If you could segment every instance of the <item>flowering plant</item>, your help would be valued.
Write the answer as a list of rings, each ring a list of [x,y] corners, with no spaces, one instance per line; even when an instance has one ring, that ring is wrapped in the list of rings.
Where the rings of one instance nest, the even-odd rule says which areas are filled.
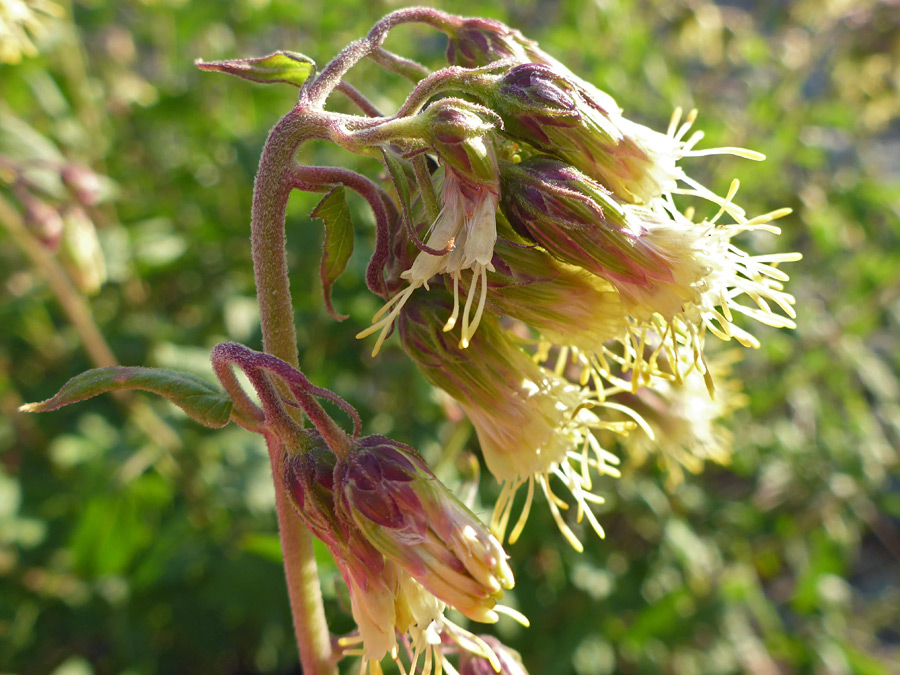
[[[516,610],[498,603],[514,581],[503,543],[514,543],[524,527],[538,486],[565,540],[581,550],[577,524],[585,519],[601,538],[604,531],[591,505],[603,501],[593,482],[601,475],[618,476],[616,448],[643,456],[659,447],[674,476],[700,469],[705,458],[727,461],[727,434],[717,432],[717,419],[742,402],[724,367],[705,356],[709,337],[759,346],[737,314],[777,327],[793,327],[794,309],[779,264],[800,258],[797,254],[748,255],[731,241],[744,231],[779,232],[771,222],[788,214],[787,208],[749,218],[734,201],[739,183],[721,197],[688,176],[680,162],[701,155],[731,154],[759,161],[761,154],[738,148],[697,149],[702,133],[687,136],[697,116],[676,111],[666,134],[629,121],[610,96],[581,79],[516,31],[494,21],[456,17],[433,9],[411,8],[389,14],[318,72],[310,58],[284,51],[257,58],[197,63],[201,69],[298,87],[298,104],[272,129],[261,158],[253,201],[252,251],[265,351],[223,342],[212,351],[212,365],[223,389],[174,371],[114,367],[90,371],[69,381],[55,397],[23,409],[43,412],[115,389],[144,389],[167,397],[200,422],[216,428],[232,421],[265,438],[272,464],[288,587],[304,673],[330,673],[342,656],[361,655],[361,672],[378,673],[386,656],[407,672],[453,672],[453,655],[460,672],[525,673],[515,654],[491,637],[480,637],[444,616],[448,606],[474,622],[495,623],[503,613],[528,624]],[[501,487],[492,517],[487,525],[441,483],[415,448],[382,436],[359,437],[362,425],[356,411],[333,393],[314,385],[300,372],[284,243],[285,208],[293,189],[326,194],[312,214],[325,224],[326,236],[320,271],[327,311],[341,322],[330,298],[331,288],[347,267],[354,236],[343,189],[357,191],[371,207],[377,232],[365,282],[384,304],[357,337],[375,335],[373,357],[397,327],[402,347],[428,381],[457,401],[476,429],[484,462]],[[325,543],[349,589],[356,632],[332,642],[325,623],[310,544],[312,534]],[[343,78],[364,57],[413,80],[414,88],[395,112],[386,116]],[[447,66],[433,71],[381,47],[390,29],[405,23],[423,23],[448,35]],[[343,168],[302,165],[295,156],[309,140],[326,140],[350,152],[379,159],[385,171],[378,181]],[[698,380],[702,395],[728,399],[691,425]],[[698,221],[676,201],[689,197],[713,203],[715,215]],[[318,399],[328,400],[350,415],[354,430],[348,432],[330,418]],[[334,91],[342,93],[361,110],[357,116],[325,108]],[[246,394],[233,369],[244,372],[259,403]],[[525,505],[513,521],[514,497],[525,487]],[[304,429],[299,410],[313,425]]]

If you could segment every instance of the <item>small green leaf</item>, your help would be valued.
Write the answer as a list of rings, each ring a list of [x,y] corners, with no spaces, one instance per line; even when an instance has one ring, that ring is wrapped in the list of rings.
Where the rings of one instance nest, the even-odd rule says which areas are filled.
[[[331,299],[331,289],[335,281],[345,270],[353,250],[353,228],[343,186],[337,186],[327,193],[311,213],[311,217],[321,219],[325,227],[325,242],[320,267],[320,277],[322,281],[324,298],[327,311],[337,321],[344,321],[349,316],[337,314],[333,307]]]
[[[163,369],[136,367],[113,366],[86,371],[70,379],[55,396],[43,402],[26,404],[20,407],[21,412],[48,412],[113,390],[139,390],[152,392],[165,398],[180,408],[195,421],[212,428],[221,428],[227,424],[231,416],[232,402],[222,390],[203,379],[192,374]]]
[[[201,70],[219,72],[233,75],[256,82],[265,84],[280,83],[287,83],[298,87],[302,86],[315,70],[315,65],[313,61],[304,55],[287,51],[279,51],[267,56],[211,62],[197,60],[196,64]]]

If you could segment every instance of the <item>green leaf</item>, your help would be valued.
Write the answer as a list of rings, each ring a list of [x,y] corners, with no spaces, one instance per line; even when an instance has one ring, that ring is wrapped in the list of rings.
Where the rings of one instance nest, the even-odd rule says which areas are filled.
[[[344,321],[349,316],[337,314],[333,307],[331,299],[331,290],[335,281],[345,270],[353,250],[353,228],[343,186],[337,186],[327,193],[311,213],[311,217],[322,220],[325,227],[325,242],[320,267],[320,277],[322,281],[324,299],[327,311],[337,321]]]
[[[302,54],[286,51],[277,51],[267,56],[211,62],[197,60],[195,65],[202,70],[226,73],[256,82],[265,84],[280,83],[287,83],[298,87],[302,86],[315,70],[315,62]]]
[[[203,379],[192,374],[163,369],[136,367],[113,366],[86,371],[70,379],[55,396],[43,402],[27,404],[20,407],[21,412],[47,412],[115,390],[139,390],[152,392],[165,398],[183,410],[189,417],[210,428],[221,428],[229,422],[233,403],[221,389]]]

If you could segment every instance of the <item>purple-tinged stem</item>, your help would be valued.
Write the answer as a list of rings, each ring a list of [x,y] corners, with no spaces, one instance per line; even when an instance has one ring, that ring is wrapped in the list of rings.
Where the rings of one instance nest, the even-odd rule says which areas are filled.
[[[374,118],[383,117],[382,112],[360,92],[354,87],[347,82],[341,81],[335,89],[342,93],[362,111],[366,115]]]
[[[298,106],[275,126],[270,133],[262,154],[254,188],[251,224],[251,243],[264,349],[294,367],[299,363],[286,257],[285,219],[287,202],[292,188],[289,178],[296,150],[302,142],[311,138],[328,138],[327,130],[315,114]],[[306,675],[337,675],[315,559],[312,534],[294,511],[282,482],[282,455],[267,437],[276,495],[276,506],[288,594],[302,669]]]
[[[370,59],[385,69],[396,74],[406,78],[414,83],[426,76],[431,72],[428,68],[417,62],[398,55],[379,47],[369,55]]]
[[[335,167],[318,167],[299,165],[294,165],[290,176],[295,188],[318,192],[321,186],[344,185],[360,194],[369,204],[373,211],[376,223],[376,235],[375,250],[367,270],[366,278],[368,289],[387,300],[388,292],[380,270],[384,262],[389,256],[389,236],[391,220],[397,221],[398,213],[393,202],[384,191],[368,178],[351,170]]]
[[[267,425],[279,431],[279,424],[291,435],[301,428],[290,417],[285,410],[282,397],[263,376],[264,371],[275,373],[286,385],[292,395],[326,441],[334,453],[343,457],[349,449],[350,441],[347,435],[327,414],[315,397],[325,398],[336,404],[350,416],[354,424],[354,439],[359,435],[361,424],[358,414],[352,406],[333,392],[315,386],[298,370],[281,359],[236,343],[225,342],[216,346],[212,353],[212,360],[217,374],[222,379],[222,371],[230,371],[229,365],[236,365],[244,371],[256,389],[261,401]]]
[[[385,16],[375,24],[366,37],[356,40],[342,50],[321,72],[307,92],[309,105],[315,109],[322,109],[328,97],[347,72],[360,61],[374,53],[383,43],[391,29],[400,24],[418,22],[433,26],[445,32],[458,22],[452,16],[438,10],[422,7],[415,7],[397,10]]]

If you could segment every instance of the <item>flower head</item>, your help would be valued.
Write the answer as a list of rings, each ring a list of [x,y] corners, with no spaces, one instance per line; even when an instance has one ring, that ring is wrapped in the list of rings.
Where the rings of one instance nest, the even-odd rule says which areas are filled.
[[[502,163],[502,210],[518,233],[542,246],[555,257],[615,283],[619,281],[639,285],[650,283],[656,278],[667,280],[672,274],[652,251],[641,245],[641,236],[644,232],[641,222],[629,217],[624,207],[604,187],[569,164],[549,157],[536,157],[518,164]]]
[[[737,188],[736,181],[713,218],[694,223],[677,208],[671,195],[653,199],[647,204],[622,203],[576,169],[554,159],[536,158],[517,164],[504,164],[502,210],[518,233],[542,246],[553,257],[602,277],[617,291],[623,312],[629,322],[624,365],[634,370],[634,383],[655,371],[656,352],[645,358],[643,346],[651,342],[670,352],[669,364],[677,369],[682,359],[674,354],[685,351],[695,355],[694,363],[702,371],[702,335],[708,331],[725,340],[735,338],[745,346],[758,347],[756,339],[733,321],[733,314],[743,314],[775,327],[793,327],[793,297],[782,289],[787,276],[776,267],[778,263],[799,259],[796,253],[750,256],[731,243],[732,238],[747,230],[779,231],[769,223],[790,211],[783,209],[750,219],[732,201]],[[569,343],[583,350],[599,352],[598,346]],[[729,225],[718,222],[725,214],[735,221]],[[753,307],[742,303],[747,297],[753,301]],[[678,369],[671,374],[680,382]],[[568,343],[550,339],[563,347]]]
[[[449,39],[446,54],[447,61],[452,64],[468,68],[475,68],[502,59],[514,59],[520,62],[527,62],[531,60],[528,55],[527,46],[535,44],[522,36],[520,32],[507,26],[501,22],[491,19],[454,17],[456,25],[447,30]]]
[[[464,270],[472,269],[472,280],[462,313],[461,346],[467,345],[478,326],[484,310],[487,290],[486,273],[493,268],[491,261],[497,235],[496,216],[499,199],[499,178],[488,184],[469,182],[449,167],[445,172],[442,190],[442,208],[432,227],[426,243],[429,248],[448,251],[438,256],[420,250],[410,269],[400,275],[410,283],[405,289],[393,297],[373,318],[373,325],[358,334],[358,339],[380,331],[372,354],[377,354],[394,321],[415,290],[424,286],[428,291],[430,280],[438,274],[448,274],[454,286],[454,306],[444,325],[446,331],[452,330],[460,317],[459,283]],[[486,161],[493,166],[496,174],[496,162],[492,145],[485,144]],[[472,310],[476,295],[479,299],[473,315]]]
[[[555,477],[565,485],[578,505],[578,521],[586,517],[599,536],[603,532],[589,505],[603,500],[591,492],[590,468],[601,474],[617,475],[616,458],[602,448],[592,433],[595,428],[626,432],[634,423],[603,422],[590,408],[601,403],[592,399],[588,392],[535,364],[531,357],[510,341],[494,317],[486,317],[481,328],[466,352],[446,339],[441,330],[439,315],[446,307],[447,302],[439,297],[414,301],[406,306],[400,320],[400,334],[404,347],[429,382],[443,389],[457,401],[474,425],[488,469],[503,486],[492,520],[492,530],[502,539],[505,535],[515,494],[521,486],[527,485],[528,495],[524,509],[510,536],[511,543],[517,539],[527,518],[536,484],[540,486],[561,531],[575,548],[581,550],[581,545],[559,511],[569,506],[552,492],[551,477]]]
[[[675,139],[625,119],[611,96],[570,77],[569,71],[538,63],[525,63],[512,68],[501,78],[490,96],[492,106],[504,121],[504,132],[515,139],[524,141],[540,151],[557,157],[576,167],[606,187],[621,200],[643,204],[675,187],[680,174],[675,165],[679,155],[679,146]]]
[[[485,642],[443,617],[448,603],[473,620],[495,622],[502,611],[527,624],[527,620],[513,610],[495,604],[505,588],[512,588],[513,578],[501,546],[473,514],[447,491],[413,449],[380,436],[358,439],[351,456],[338,460],[316,430],[305,430],[283,457],[283,481],[296,511],[313,533],[326,544],[349,590],[352,613],[358,627],[358,636],[341,639],[344,648],[355,648],[371,674],[381,673],[379,662],[387,655],[399,660],[397,635],[407,635],[414,653],[413,664],[423,657],[425,674],[447,665],[441,647],[445,637],[485,658],[496,659]]]
[[[339,499],[339,511],[346,520],[351,521],[380,552],[414,578],[431,593],[473,620],[494,623],[498,618],[495,607],[504,590],[513,587],[513,577],[500,543],[481,523],[433,474],[415,449],[381,436],[371,436],[359,440],[348,457],[338,461],[335,477]]]

